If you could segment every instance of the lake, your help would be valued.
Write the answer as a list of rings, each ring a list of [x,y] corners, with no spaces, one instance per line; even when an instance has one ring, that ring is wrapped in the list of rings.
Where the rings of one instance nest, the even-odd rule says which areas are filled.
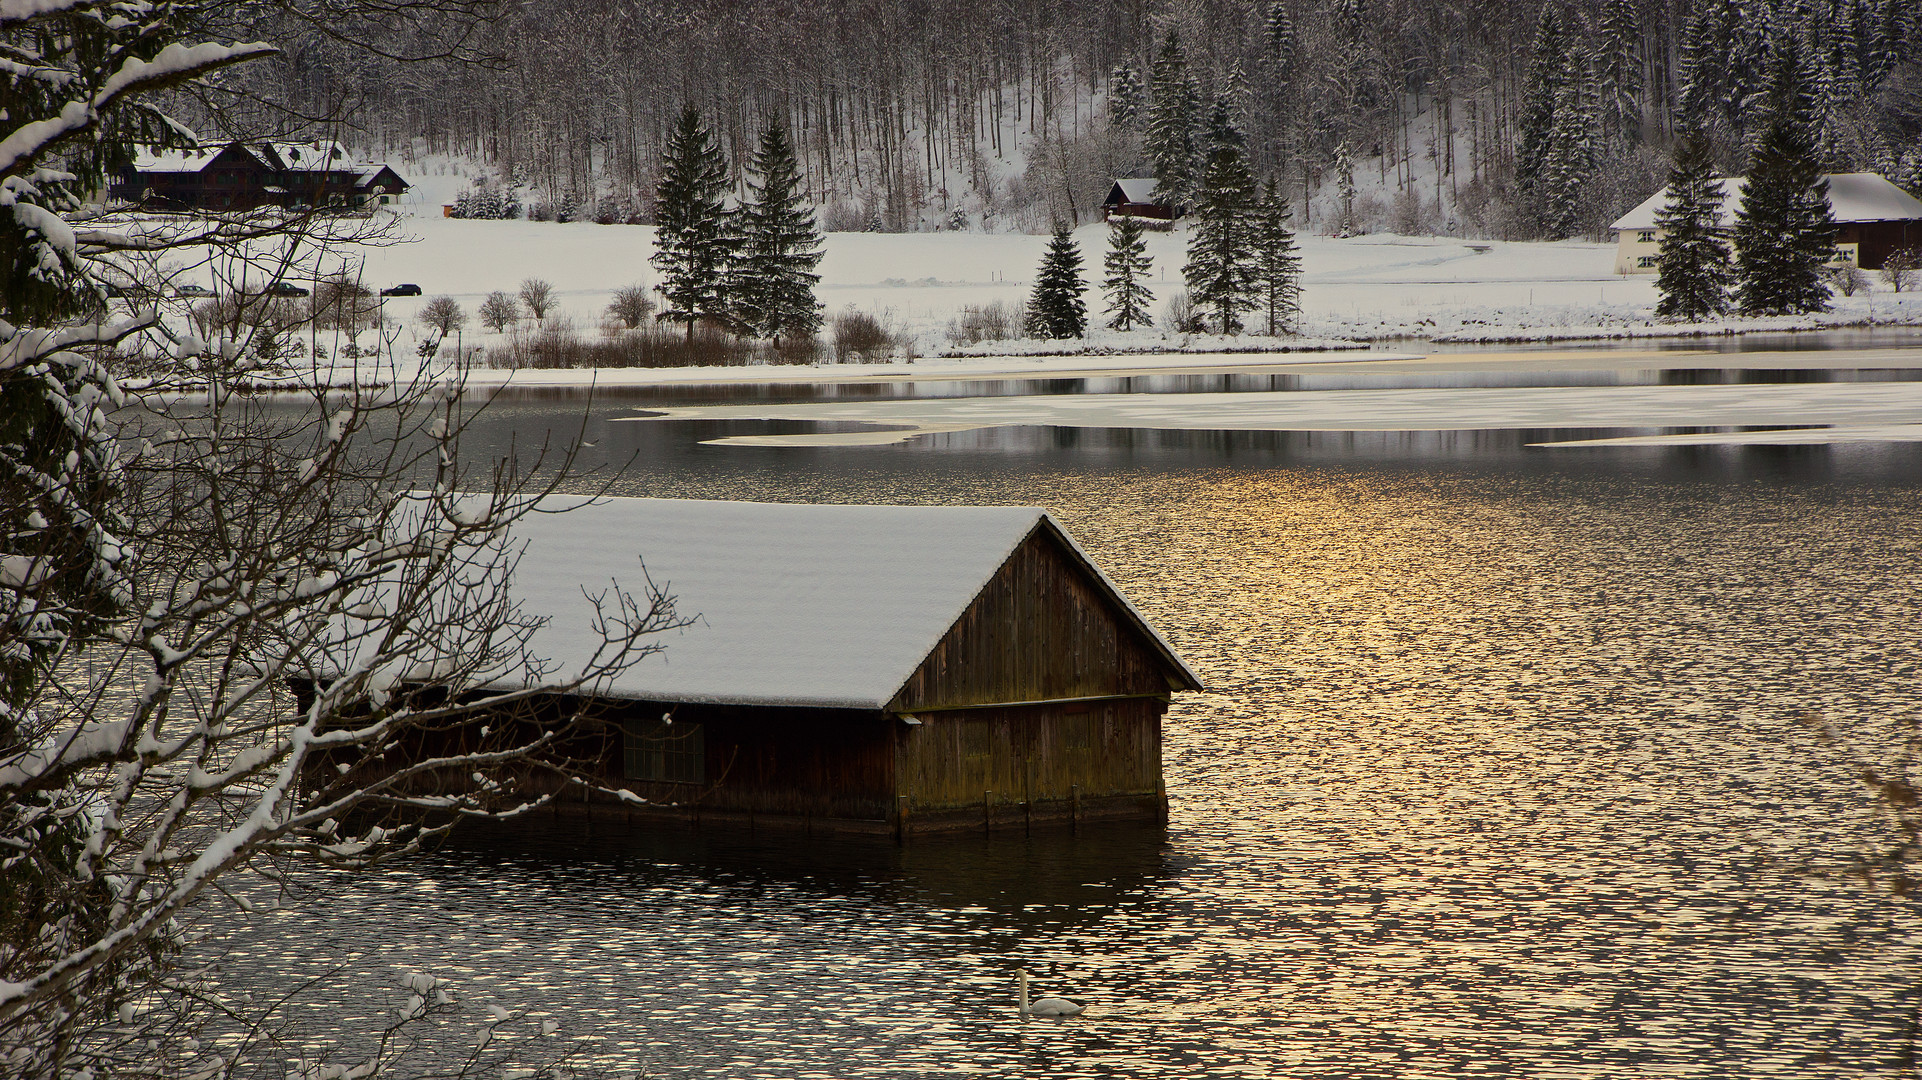
[[[669,1077],[1256,1077],[1860,1075],[1906,1062],[1922,952],[1916,909],[1858,881],[1854,858],[1893,839],[1822,725],[1885,757],[1916,718],[1922,652],[1922,444],[1538,450],[1543,431],[1220,432],[1010,427],[929,435],[895,446],[794,449],[705,445],[720,436],[820,429],[794,422],[618,420],[666,403],[855,399],[871,387],[506,392],[470,433],[470,454],[583,432],[612,494],[796,501],[1035,504],[1051,508],[1210,685],[1169,711],[1164,763],[1171,808],[1166,830],[1131,826],[917,840],[909,846],[539,823],[476,833],[357,881],[340,881],[230,932],[229,980],[265,993],[299,975],[325,979],[288,1008],[294,1042],[317,1047],[392,1008],[395,966],[449,977],[468,1014],[494,1002],[560,1023],[553,1037],[502,1032],[498,1042],[591,1068]],[[1014,969],[1089,1007],[1077,1020],[1022,1019],[1014,1009]],[[1219,390],[1336,390],[1377,375],[1248,376]],[[1784,367],[1652,368],[1644,381],[1770,381]],[[1790,369],[1820,379],[1914,381],[1921,365]],[[1621,372],[1576,364],[1522,385],[1613,385]],[[1043,394],[1048,380],[1011,380],[970,393]],[[1173,376],[1125,389],[1179,394],[1195,386]],[[1419,372],[1394,376],[1408,385],[1463,385]],[[953,394],[954,383],[888,393]]]

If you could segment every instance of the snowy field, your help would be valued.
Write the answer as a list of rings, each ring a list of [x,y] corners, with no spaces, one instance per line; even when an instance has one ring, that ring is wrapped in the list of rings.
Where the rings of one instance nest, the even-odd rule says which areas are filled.
[[[1740,321],[1696,327],[1657,323],[1652,316],[1656,295],[1653,276],[1616,276],[1613,246],[1573,241],[1508,243],[1378,235],[1344,239],[1302,235],[1303,279],[1301,339],[1191,340],[1156,329],[1128,334],[1098,331],[1085,345],[1102,354],[1264,348],[1327,348],[1343,342],[1411,338],[1465,341],[1540,340],[1650,336],[1891,323],[1922,324],[1922,293],[1891,294],[1878,279],[1873,290],[1835,299],[1835,310],[1825,316]],[[423,298],[388,300],[388,319],[408,324],[426,298],[451,295],[470,315],[466,346],[490,342],[471,317],[488,292],[514,292],[525,278],[540,278],[554,285],[559,314],[585,333],[596,333],[614,290],[631,284],[653,287],[652,227],[420,217],[398,219],[406,243],[357,250],[364,282],[376,288],[402,283],[419,284]],[[827,235],[819,295],[829,313],[865,311],[912,338],[912,353],[926,358],[957,349],[946,331],[963,310],[999,303],[1011,308],[1024,299],[1047,238],[1035,235],[948,232],[901,234],[837,233]],[[1159,322],[1169,296],[1179,290],[1187,230],[1148,234]],[[1097,222],[1076,231],[1090,281],[1098,280],[1107,227]],[[969,353],[1004,355],[1036,351],[1037,342],[976,345]],[[1091,322],[1100,322],[1101,297],[1090,289]]]

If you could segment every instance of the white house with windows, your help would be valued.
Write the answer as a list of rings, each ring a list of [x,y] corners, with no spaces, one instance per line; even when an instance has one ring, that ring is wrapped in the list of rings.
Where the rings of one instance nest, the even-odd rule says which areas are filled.
[[[1891,251],[1922,245],[1922,203],[1876,173],[1868,173],[1828,174],[1831,209],[1839,227],[1835,255],[1829,266],[1857,265],[1865,269],[1880,269]],[[1653,195],[1611,224],[1618,246],[1615,270],[1619,274],[1654,274],[1658,271],[1657,257],[1662,230],[1656,225],[1656,216],[1669,198],[1666,189]],[[1720,217],[1723,230],[1732,230],[1746,181],[1744,177],[1723,178],[1724,197]]]

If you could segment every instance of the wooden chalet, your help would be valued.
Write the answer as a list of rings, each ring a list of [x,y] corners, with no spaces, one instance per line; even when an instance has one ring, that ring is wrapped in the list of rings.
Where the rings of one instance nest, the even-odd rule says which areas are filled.
[[[1892,252],[1905,249],[1922,250],[1922,203],[1877,173],[1868,173],[1826,174],[1832,215],[1838,226],[1834,256],[1827,265],[1838,268],[1853,265],[1865,270],[1881,270]],[[1617,274],[1656,274],[1659,269],[1657,256],[1663,231],[1656,223],[1656,214],[1668,203],[1667,189],[1653,195],[1610,224],[1617,237]],[[1723,178],[1723,204],[1719,213],[1722,230],[1731,231],[1742,204],[1745,177]]]
[[[551,497],[564,514],[535,513],[518,524],[508,544],[525,547],[509,589],[524,611],[552,619],[531,639],[532,652],[559,666],[544,682],[576,670],[601,642],[586,596],[617,579],[636,592],[642,567],[691,623],[653,639],[664,648],[590,694],[555,704],[562,713],[586,710],[603,722],[600,744],[572,753],[599,786],[632,794],[631,801],[574,786],[568,804],[615,813],[757,827],[890,833],[1022,827],[1033,822],[1160,818],[1165,807],[1161,770],[1161,721],[1173,693],[1202,689],[1196,676],[1047,512],[1036,508],[812,505]]]
[[[1154,178],[1126,178],[1115,180],[1103,204],[1104,221],[1119,217],[1134,217],[1171,222],[1181,215],[1181,208],[1160,196]]]
[[[390,204],[409,189],[408,183],[388,165],[354,162],[337,142],[237,142],[185,150],[141,150],[109,188],[109,196],[155,209],[243,211],[266,207],[359,209]]]

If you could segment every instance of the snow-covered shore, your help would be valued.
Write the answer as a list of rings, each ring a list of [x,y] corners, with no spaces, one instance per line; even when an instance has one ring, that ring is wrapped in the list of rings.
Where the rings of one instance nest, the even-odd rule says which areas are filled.
[[[1300,236],[1303,271],[1302,313],[1293,349],[1324,349],[1349,343],[1417,338],[1445,341],[1531,341],[1658,337],[1878,325],[1922,325],[1922,293],[1890,293],[1879,279],[1853,297],[1837,296],[1829,314],[1785,320],[1734,319],[1705,325],[1672,325],[1654,319],[1654,277],[1616,275],[1613,245],[1571,241],[1539,243],[1380,235],[1341,239]],[[1009,312],[1024,300],[1046,236],[942,232],[901,234],[833,233],[826,237],[819,295],[829,316],[850,310],[870,313],[905,338],[908,354],[1035,355],[1097,348],[1106,353],[1213,352],[1269,347],[1247,337],[1231,341],[1171,334],[1159,327],[1123,334],[1098,328],[1086,345],[1012,340],[969,343],[950,333],[967,311],[1000,305]],[[472,316],[488,292],[515,292],[524,278],[551,282],[559,307],[552,315],[594,335],[616,288],[654,285],[652,227],[410,217],[396,222],[411,242],[356,250],[363,279],[370,285],[419,284],[422,298],[387,300],[388,317],[407,324],[428,297],[450,295]],[[1180,286],[1187,232],[1148,234],[1157,321]],[[1097,279],[1108,227],[1095,222],[1075,231],[1091,281]],[[471,323],[463,343],[487,345],[499,340]],[[1100,326],[1102,299],[1092,288],[1087,296],[1092,324]]]

